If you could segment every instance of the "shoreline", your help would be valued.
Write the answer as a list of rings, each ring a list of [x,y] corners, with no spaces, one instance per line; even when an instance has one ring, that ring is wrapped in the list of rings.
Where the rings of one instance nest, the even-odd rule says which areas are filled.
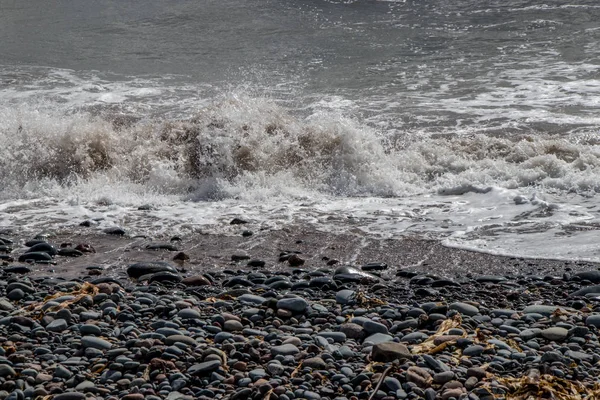
[[[91,246],[96,253],[85,252],[78,257],[54,257],[55,265],[30,264],[34,276],[49,273],[66,278],[81,277],[85,267],[97,265],[109,276],[125,276],[125,267],[133,262],[148,261],[173,262],[173,257],[180,252],[185,253],[187,259],[178,265],[190,273],[199,273],[238,267],[245,267],[245,263],[231,260],[233,255],[245,254],[252,259],[259,259],[265,262],[265,267],[272,271],[289,271],[289,264],[279,261],[280,252],[296,252],[304,261],[303,268],[313,270],[324,268],[332,270],[332,260],[337,260],[336,265],[349,265],[359,267],[368,263],[386,263],[389,267],[383,274],[383,278],[390,279],[401,271],[435,275],[447,278],[460,278],[479,275],[548,275],[559,276],[566,272],[575,272],[600,268],[600,262],[536,258],[499,255],[445,245],[442,241],[411,236],[404,236],[393,239],[385,239],[369,236],[360,231],[337,233],[319,231],[310,226],[291,226],[281,229],[252,231],[252,225],[238,225],[227,234],[200,233],[155,239],[143,236],[114,235],[89,228],[79,227],[54,233],[41,233],[43,238],[57,247],[64,246],[70,248],[82,244]],[[12,262],[3,261],[4,264],[23,264],[16,261],[27,249],[26,243],[32,236],[1,234],[13,241]],[[244,236],[243,232],[253,232],[248,236]],[[156,250],[147,249],[155,245]]]

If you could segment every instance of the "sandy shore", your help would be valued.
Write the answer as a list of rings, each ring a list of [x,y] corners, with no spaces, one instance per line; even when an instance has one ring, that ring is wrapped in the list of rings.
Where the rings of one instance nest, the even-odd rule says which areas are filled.
[[[547,275],[560,276],[566,271],[578,271],[598,269],[600,265],[588,262],[535,259],[499,256],[447,247],[436,241],[415,237],[400,237],[396,239],[383,239],[367,236],[362,232],[320,232],[318,228],[307,226],[291,226],[284,229],[256,231],[250,236],[242,236],[242,232],[253,227],[246,225],[232,228],[232,234],[192,234],[188,236],[150,238],[141,236],[120,235],[110,235],[96,229],[83,227],[55,233],[47,239],[55,245],[84,243],[93,246],[97,253],[85,253],[80,257],[55,257],[56,265],[33,264],[34,275],[45,275],[49,272],[65,278],[80,277],[86,273],[85,267],[96,265],[103,267],[107,276],[125,276],[125,267],[135,261],[171,261],[179,251],[184,252],[189,258],[181,267],[190,273],[199,273],[245,266],[245,262],[232,262],[232,254],[245,254],[252,259],[262,260],[270,271],[290,269],[289,264],[279,261],[280,252],[297,252],[306,263],[301,267],[306,269],[333,268],[331,260],[337,260],[339,265],[353,265],[358,267],[371,262],[381,262],[390,265],[382,276],[390,278],[396,275],[400,270],[437,275],[441,277],[458,278],[473,275],[491,274],[498,275]],[[31,239],[29,235],[5,235],[15,241],[13,255],[15,259],[28,248],[22,244]],[[169,244],[176,247],[177,251],[159,250],[148,250],[148,246],[154,244]]]

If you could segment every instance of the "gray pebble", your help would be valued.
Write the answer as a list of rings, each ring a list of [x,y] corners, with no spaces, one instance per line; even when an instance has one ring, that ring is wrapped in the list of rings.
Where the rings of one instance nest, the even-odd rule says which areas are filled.
[[[81,338],[81,343],[84,348],[88,348],[89,347],[94,348],[100,350],[107,350],[111,348],[112,344],[109,342],[103,339],[91,336],[85,336]]]
[[[456,302],[449,305],[449,309],[452,310],[458,311],[462,314],[469,316],[474,316],[478,314],[480,310],[476,307],[472,305],[465,303],[460,302]]]
[[[67,321],[64,319],[56,319],[46,326],[46,330],[52,332],[61,332],[67,329],[68,327]]]
[[[567,338],[568,334],[568,330],[564,328],[560,327],[552,327],[541,331],[541,336],[549,340],[556,341],[562,341]]]
[[[282,299],[277,302],[277,309],[283,309],[298,313],[304,312],[308,307],[308,303],[305,299],[297,297],[299,298],[286,298]]]
[[[300,351],[297,347],[291,344],[283,344],[283,345],[271,347],[271,354],[275,356],[280,355],[286,356],[287,355],[294,355],[299,353]]]

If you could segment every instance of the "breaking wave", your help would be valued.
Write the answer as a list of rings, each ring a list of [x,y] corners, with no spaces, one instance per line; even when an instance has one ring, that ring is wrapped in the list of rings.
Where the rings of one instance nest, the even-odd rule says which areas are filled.
[[[583,193],[600,191],[600,146],[594,135],[562,137],[547,135],[492,136],[483,134],[393,136],[360,121],[332,112],[300,116],[269,99],[229,94],[186,119],[150,119],[137,115],[83,112],[54,114],[29,108],[4,108],[0,112],[0,183],[4,187],[0,199],[21,198],[73,194],[81,196],[127,190],[140,197],[151,194],[176,195],[183,199],[206,200],[233,197],[288,195],[303,197],[316,193],[340,196],[400,196],[429,193],[455,193],[457,188],[500,186],[510,188],[541,186],[548,190]]]

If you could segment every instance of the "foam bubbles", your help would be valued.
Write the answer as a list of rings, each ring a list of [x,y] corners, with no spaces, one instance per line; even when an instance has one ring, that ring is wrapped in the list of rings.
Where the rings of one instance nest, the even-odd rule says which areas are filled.
[[[187,119],[143,120],[112,115],[104,118],[87,113],[54,114],[26,108],[1,110],[0,138],[5,145],[0,151],[0,164],[6,173],[0,178],[6,190],[1,194],[5,198],[27,197],[54,194],[62,188],[72,193],[96,180],[142,187],[153,193],[207,199],[232,197],[252,198],[257,192],[280,195],[392,196],[397,197],[448,191],[454,188],[499,186],[509,188],[542,187],[546,190],[581,192],[597,192],[600,188],[597,170],[600,165],[600,147],[587,136],[577,140],[545,135],[500,137],[481,134],[425,136],[415,136],[400,142],[392,142],[385,136],[385,132],[334,112],[319,111],[305,118],[297,116],[268,99],[251,97],[237,93],[220,99]]]
[[[594,207],[587,203],[600,189],[600,146],[594,135],[573,133],[568,137],[523,134],[500,137],[481,133],[446,135],[410,135],[395,141],[383,130],[323,107],[304,117],[270,99],[235,92],[225,94],[186,118],[148,118],[135,114],[50,111],[27,106],[0,109],[0,160],[3,213],[0,226],[15,226],[33,230],[49,227],[71,227],[77,219],[96,218],[102,226],[122,224],[146,234],[192,231],[223,233],[223,222],[234,215],[246,215],[274,229],[291,223],[316,224],[322,229],[345,229],[393,238],[408,233],[443,239],[452,246],[475,246],[480,250],[538,256],[554,248],[557,232],[573,232],[572,225],[595,223]],[[152,217],[136,212],[138,205],[153,204]],[[580,245],[582,257],[586,256],[591,245]],[[528,245],[518,246],[518,238],[527,237]]]

